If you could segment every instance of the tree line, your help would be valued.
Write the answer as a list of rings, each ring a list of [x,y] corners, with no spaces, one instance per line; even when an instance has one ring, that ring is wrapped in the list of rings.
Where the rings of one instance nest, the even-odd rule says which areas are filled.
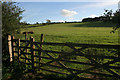
[[[107,22],[111,22],[116,26],[116,30],[119,26],[120,28],[120,21],[119,23],[120,19],[120,10],[118,10],[120,9],[116,10],[116,12],[114,12],[111,10],[104,10],[105,12],[104,11],[103,16],[95,17],[96,18],[91,18],[87,17],[89,18],[85,18],[81,21],[83,22],[87,22],[100,21]]]
[[[101,16],[93,18],[85,18],[81,21],[83,22],[87,22],[100,21],[113,23],[115,26],[113,27],[113,31],[111,32],[115,32],[117,28],[118,29],[120,26],[120,9],[119,9],[114,12],[111,10],[103,10],[105,11],[103,16]]]

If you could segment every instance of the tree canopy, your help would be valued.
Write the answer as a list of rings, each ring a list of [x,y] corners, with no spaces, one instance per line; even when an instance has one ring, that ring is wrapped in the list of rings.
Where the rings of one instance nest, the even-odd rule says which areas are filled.
[[[93,18],[85,18],[81,21],[84,22],[98,21],[109,22],[114,24],[113,31],[113,32],[120,27],[120,10],[116,10],[116,12],[114,12],[111,10],[106,10],[105,8],[105,13],[104,11],[103,16],[101,16]]]
[[[21,14],[22,14],[24,10],[22,10],[18,5],[17,7],[17,3],[13,2],[2,2],[2,37],[5,37],[6,35],[14,33],[19,30],[20,26],[19,23],[20,25],[20,21],[22,18]]]

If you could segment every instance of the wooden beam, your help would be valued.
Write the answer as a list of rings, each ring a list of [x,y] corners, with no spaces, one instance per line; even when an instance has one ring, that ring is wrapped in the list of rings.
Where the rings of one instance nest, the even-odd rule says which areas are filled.
[[[11,35],[8,35],[8,45],[10,58],[10,62],[14,61],[13,60],[12,51],[12,46],[11,39]]]
[[[11,40],[12,48],[12,58],[13,60],[11,61],[14,61],[14,54],[15,48],[12,46],[15,46],[15,42],[13,42],[14,38],[14,36],[11,36]]]
[[[34,65],[34,56],[35,52],[32,50],[35,48],[33,44],[34,40],[34,38],[32,37],[30,37],[30,41],[31,41],[30,45],[31,49],[31,55],[32,67],[32,72],[34,73],[35,68]]]
[[[38,43],[40,42],[34,42],[34,43],[46,45],[50,45],[55,46],[55,45],[60,46],[72,46],[70,45],[78,47],[84,47],[97,48],[107,48],[120,49],[120,45],[113,45],[99,44],[88,44],[74,43],[61,43],[47,42]]]
[[[17,44],[18,50],[18,63],[20,60],[20,40],[19,38],[17,43],[19,44]]]
[[[40,49],[42,49],[42,44],[40,44],[40,48],[38,54],[39,52],[39,62],[41,62],[41,60],[40,56],[42,56],[42,53]],[[41,34],[40,43],[42,43],[44,38],[43,34]],[[40,63],[39,66],[40,68]]]

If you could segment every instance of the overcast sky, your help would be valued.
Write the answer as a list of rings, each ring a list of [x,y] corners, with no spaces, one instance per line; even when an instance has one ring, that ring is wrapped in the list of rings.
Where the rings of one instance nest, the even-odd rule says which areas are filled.
[[[47,20],[45,19],[50,19],[52,21],[80,21],[84,18],[89,17],[94,17],[98,16],[103,15],[104,11],[104,9],[110,9],[108,10],[112,9],[114,11],[118,9],[118,2],[19,2],[19,6],[23,8],[24,10],[25,8],[25,12],[23,14],[23,19],[20,21],[25,21],[29,23],[34,23],[39,22],[39,23],[44,22]]]

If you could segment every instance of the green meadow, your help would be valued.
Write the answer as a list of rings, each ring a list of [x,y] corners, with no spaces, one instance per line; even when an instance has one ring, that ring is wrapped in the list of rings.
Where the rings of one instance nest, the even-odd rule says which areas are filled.
[[[83,23],[68,23],[54,24],[44,25],[44,26],[40,24],[28,25],[21,29],[21,33],[22,34],[16,34],[15,36],[16,38],[25,39],[25,37],[22,33],[23,32],[32,31],[35,33],[33,34],[29,34],[27,37],[29,38],[31,36],[35,38],[35,41],[40,41],[40,38],[41,34],[44,34],[44,42],[50,42],[65,43],[69,42],[76,43],[95,44],[106,44],[113,45],[111,44],[118,45],[118,31],[117,31],[114,33],[110,33],[113,29],[113,25],[112,23],[96,22],[85,22]],[[89,48],[82,51],[85,54],[91,54],[104,55],[117,56],[114,52],[114,50],[104,49],[93,49]],[[66,46],[57,46],[47,45],[43,45],[42,49],[44,50],[61,51],[65,52],[70,53],[74,50]],[[75,64],[71,63],[63,62],[65,66],[68,66],[70,68],[84,70],[89,68],[92,66],[83,65],[79,64]],[[87,62],[91,61],[84,57],[79,56],[72,55],[64,57],[67,60],[76,61]],[[46,66],[41,67],[44,69],[50,69],[56,71],[62,72],[64,73],[68,73],[69,75],[69,72],[65,70],[52,67]],[[110,61],[110,59],[103,59],[95,58],[95,60],[99,63],[104,63]],[[52,57],[57,58],[59,57],[59,54],[54,53],[49,53]],[[44,59],[44,57],[41,61],[42,63],[46,63],[50,61],[49,59]],[[52,73],[47,72],[43,70],[43,71],[41,70],[43,74],[47,75],[48,74],[52,75],[50,74]],[[50,57],[45,53],[43,51],[42,56],[46,57]],[[78,76],[87,77],[85,73],[82,73]],[[105,70],[101,70],[104,72],[108,74],[110,73],[106,72],[105,71]],[[52,65],[56,65],[55,61],[54,63],[53,61]],[[111,55],[110,53],[109,51],[111,51]],[[38,59],[35,60],[38,61]],[[114,65],[116,64],[111,64]],[[62,55],[64,56],[64,54]],[[59,76],[61,76],[60,74]],[[37,64],[36,65],[37,67]]]
[[[21,2],[17,3],[12,2],[2,1],[2,36],[1,34],[2,40],[2,59],[1,57],[2,62],[0,70],[2,73],[2,80],[120,80],[120,50],[119,45],[120,47],[119,38],[120,38],[118,29],[119,23],[119,10],[115,10],[114,5],[109,4],[111,5],[105,4],[98,12],[98,8],[94,9],[94,7],[98,4],[99,9],[101,4],[96,2],[94,6],[90,6],[94,4],[94,3],[81,3],[79,4],[75,2],[72,4],[60,2],[60,4],[47,2],[47,3],[25,3]],[[65,22],[51,22],[54,21],[65,20]],[[43,43],[41,43],[41,34],[43,34]],[[76,22],[82,17],[82,22]],[[91,9],[92,10],[95,11],[91,16]],[[106,9],[105,7],[112,8],[114,11],[110,9]],[[32,34],[22,34],[28,32]],[[90,16],[87,18],[83,18],[85,16]],[[74,17],[74,19],[70,20],[71,17]],[[104,13],[98,13],[102,11]],[[40,20],[43,23],[39,23]],[[95,43],[97,45],[91,45]],[[102,15],[95,16],[99,14]],[[114,31],[112,30],[118,28]],[[101,5],[103,6],[103,2]],[[31,24],[35,22],[35,24]],[[31,15],[32,12],[32,17]]]
[[[83,23],[67,23],[55,24],[51,24],[43,26],[41,24],[31,25],[27,25],[26,28],[21,29],[21,32],[28,31],[32,31],[35,33],[33,34],[29,34],[28,37],[31,36],[33,36],[37,42],[38,41],[40,40],[40,34],[44,34],[44,41],[47,42],[60,42],[64,43],[69,42],[77,43],[81,43],[98,44],[118,44],[118,31],[117,31],[114,33],[110,33],[113,29],[112,30],[113,25],[112,23],[96,22],[85,22]],[[16,38],[20,37],[18,38],[24,39],[24,35],[22,34],[17,34]]]

